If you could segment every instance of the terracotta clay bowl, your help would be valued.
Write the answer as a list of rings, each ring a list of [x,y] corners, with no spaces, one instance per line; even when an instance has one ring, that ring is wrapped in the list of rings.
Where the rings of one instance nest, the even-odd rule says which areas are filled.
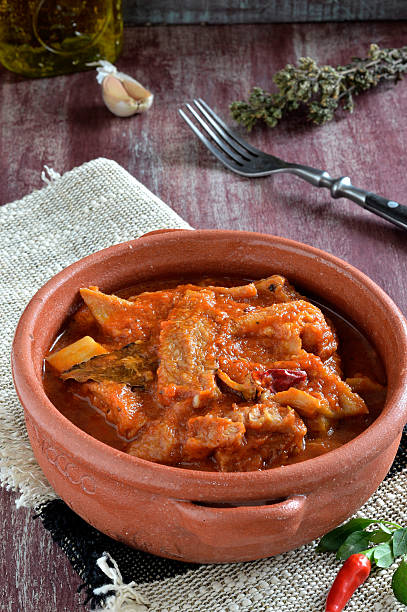
[[[25,412],[28,432],[36,458],[52,486],[73,510],[104,533],[131,546],[165,557],[196,562],[224,562],[254,560],[290,550],[323,534],[347,518],[365,502],[385,477],[397,450],[403,426],[407,419],[407,326],[399,310],[384,292],[363,274],[348,264],[326,253],[296,242],[269,235],[232,231],[202,230],[156,234],[105,249],[70,266],[51,279],[32,299],[19,322],[14,341],[12,362],[15,385]],[[279,272],[310,293],[318,295],[354,322],[375,345],[385,366],[388,382],[388,395],[384,410],[372,425],[354,440],[335,450],[304,462],[264,471],[244,473],[211,473],[164,466],[133,457],[107,446],[78,429],[55,408],[45,394],[42,382],[42,367],[44,356],[66,319],[79,302],[78,289],[83,286],[98,285],[104,292],[111,292],[147,279],[210,275],[260,278]]]

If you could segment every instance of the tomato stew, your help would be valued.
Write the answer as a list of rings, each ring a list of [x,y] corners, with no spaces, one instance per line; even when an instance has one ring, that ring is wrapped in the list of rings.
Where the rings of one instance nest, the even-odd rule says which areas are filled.
[[[386,392],[383,369],[375,350],[354,326],[327,307],[317,305],[298,293],[283,276],[274,276],[250,283],[242,279],[200,279],[190,283],[182,279],[141,284],[114,295],[105,295],[96,286],[80,290],[84,303],[70,319],[46,358],[44,372],[45,389],[53,404],[78,427],[106,444],[143,459],[184,468],[215,471],[246,471],[264,469],[296,462],[320,455],[345,443],[359,434],[376,418],[383,406]]]

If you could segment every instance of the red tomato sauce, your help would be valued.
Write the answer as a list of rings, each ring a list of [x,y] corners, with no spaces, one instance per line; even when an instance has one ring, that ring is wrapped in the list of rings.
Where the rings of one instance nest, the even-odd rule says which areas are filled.
[[[385,400],[385,376],[378,355],[365,337],[349,322],[326,306],[319,307],[302,296],[282,277],[276,275],[260,281],[228,278],[160,281],[139,284],[109,297],[92,287],[81,291],[85,303],[69,320],[49,352],[54,354],[87,335],[102,347],[101,353],[62,374],[45,362],[44,381],[46,393],[60,412],[82,430],[110,446],[141,458],[183,468],[215,471],[244,471],[264,469],[306,460],[334,449],[350,440],[367,428],[380,412]]]

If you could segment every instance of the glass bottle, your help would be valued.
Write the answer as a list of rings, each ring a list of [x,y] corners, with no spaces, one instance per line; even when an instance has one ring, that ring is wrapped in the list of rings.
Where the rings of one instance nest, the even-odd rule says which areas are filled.
[[[121,9],[121,0],[0,0],[0,62],[9,70],[30,77],[42,77],[68,73],[88,69],[88,63],[104,59],[113,63],[119,55],[122,45],[123,24]]]

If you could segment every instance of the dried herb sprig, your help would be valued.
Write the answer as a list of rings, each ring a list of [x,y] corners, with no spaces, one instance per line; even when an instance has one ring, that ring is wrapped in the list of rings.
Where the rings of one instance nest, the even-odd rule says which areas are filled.
[[[319,66],[311,57],[300,58],[297,66],[289,64],[274,75],[273,80],[279,91],[270,94],[258,87],[253,88],[247,101],[234,101],[230,107],[232,117],[239,123],[243,124],[250,131],[258,121],[263,121],[270,127],[275,127],[280,120],[292,111],[301,108],[307,109],[307,119],[316,124],[322,124],[332,119],[336,110],[340,107],[350,112],[354,110],[354,97],[386,80],[401,81],[403,73],[407,72],[407,46],[397,49],[380,49],[378,45],[371,44],[367,58],[354,58],[348,65],[335,67],[327,65]]]

